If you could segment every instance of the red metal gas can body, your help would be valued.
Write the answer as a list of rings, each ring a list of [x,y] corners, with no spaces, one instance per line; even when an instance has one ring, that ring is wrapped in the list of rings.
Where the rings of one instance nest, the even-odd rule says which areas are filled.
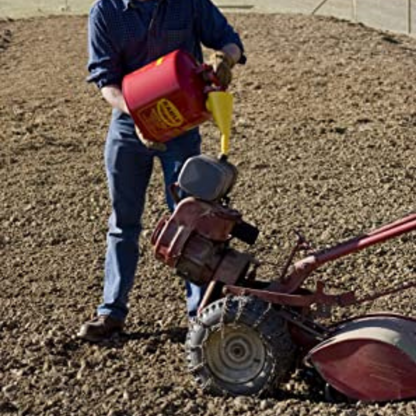
[[[122,87],[123,94],[128,108],[133,119],[145,138],[151,140],[159,142],[165,142],[201,124],[212,116],[206,108],[206,91],[207,84],[202,75],[202,68],[190,54],[179,49],[165,56],[124,77]]]

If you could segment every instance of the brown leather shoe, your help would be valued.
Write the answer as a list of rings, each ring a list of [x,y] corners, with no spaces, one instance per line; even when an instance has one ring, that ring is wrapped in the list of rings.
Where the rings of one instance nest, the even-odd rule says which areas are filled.
[[[115,334],[122,332],[124,324],[124,321],[118,320],[108,315],[101,315],[87,322],[82,325],[77,335],[80,338],[92,342],[98,342],[107,340]]]

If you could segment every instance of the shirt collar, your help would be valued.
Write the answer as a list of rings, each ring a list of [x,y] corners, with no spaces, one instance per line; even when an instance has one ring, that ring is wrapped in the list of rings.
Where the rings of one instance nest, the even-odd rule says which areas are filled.
[[[135,0],[122,0],[124,5],[124,11],[128,9],[132,5],[130,4],[135,3]],[[168,2],[171,0],[157,0],[161,3],[164,2]]]

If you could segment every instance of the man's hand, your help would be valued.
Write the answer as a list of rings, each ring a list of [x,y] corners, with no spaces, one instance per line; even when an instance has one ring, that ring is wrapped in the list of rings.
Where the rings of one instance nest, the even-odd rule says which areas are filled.
[[[102,95],[107,102],[114,108],[119,110],[126,114],[130,114],[128,109],[121,90],[119,86],[115,85],[107,85],[109,86],[104,86],[101,90]]]
[[[222,51],[215,51],[211,56],[209,60],[209,64],[213,67],[214,72],[218,79],[222,87],[228,87],[232,80],[232,68],[235,63],[232,57],[228,54]]]
[[[145,147],[151,150],[164,151],[166,151],[166,146],[165,144],[160,142],[156,142],[149,140],[145,139],[137,126],[135,126],[135,132],[139,140],[142,142]]]

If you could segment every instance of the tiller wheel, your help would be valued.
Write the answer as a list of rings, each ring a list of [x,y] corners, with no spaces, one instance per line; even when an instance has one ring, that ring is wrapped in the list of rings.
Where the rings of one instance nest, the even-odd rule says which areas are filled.
[[[189,369],[204,390],[213,394],[250,395],[258,395],[276,388],[281,381],[287,374],[294,360],[295,354],[295,347],[292,341],[285,321],[270,304],[248,297],[227,297],[218,300],[205,308],[191,326],[187,337],[186,350]]]

